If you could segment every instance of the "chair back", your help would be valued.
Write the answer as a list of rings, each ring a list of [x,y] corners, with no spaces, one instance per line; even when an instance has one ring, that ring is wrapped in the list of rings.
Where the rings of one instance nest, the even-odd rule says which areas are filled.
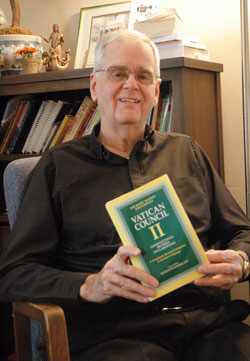
[[[18,210],[29,176],[41,157],[39,156],[37,157],[32,157],[17,159],[9,163],[5,168],[3,178],[4,192],[10,228],[12,228],[16,218]],[[32,359],[35,361],[45,361],[47,358],[46,354],[45,335],[44,328],[35,320],[31,319],[31,331]]]
[[[12,228],[14,222],[16,218],[17,213],[29,175],[41,157],[31,157],[27,158],[17,159],[9,163],[6,167],[4,171],[3,180],[4,188],[4,192],[10,227]]]

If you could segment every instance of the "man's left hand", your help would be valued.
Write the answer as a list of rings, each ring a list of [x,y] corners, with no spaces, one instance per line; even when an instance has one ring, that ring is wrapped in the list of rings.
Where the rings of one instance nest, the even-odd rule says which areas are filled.
[[[241,256],[237,252],[233,250],[208,250],[206,254],[211,264],[204,264],[199,267],[199,272],[204,273],[204,277],[199,278],[194,281],[194,284],[198,286],[213,286],[218,287],[222,289],[229,289],[233,287],[242,277],[243,273],[243,260]]]

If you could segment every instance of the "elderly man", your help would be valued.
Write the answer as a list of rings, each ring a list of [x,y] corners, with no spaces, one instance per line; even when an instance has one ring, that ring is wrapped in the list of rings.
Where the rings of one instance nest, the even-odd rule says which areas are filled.
[[[190,137],[181,134],[155,132],[145,123],[153,106],[157,103],[160,83],[159,58],[157,50],[152,42],[140,33],[126,30],[105,34],[97,45],[90,87],[92,99],[97,101],[101,115],[101,121],[91,135],[62,144],[47,152],[37,166],[31,178],[0,266],[1,297],[4,301],[27,300],[38,302],[53,302],[62,306],[66,316],[72,361],[178,361],[224,361],[241,361],[250,360],[250,328],[242,322],[249,313],[250,307],[245,301],[226,301],[225,292],[238,282],[248,278],[248,256],[250,252],[250,223],[227,190],[202,150]],[[130,256],[139,256],[139,248],[123,246],[105,209],[106,202],[144,184],[165,173],[168,174],[207,253],[210,263],[200,267],[203,277],[150,303],[149,298],[154,296],[158,282],[154,277],[132,266],[129,261]],[[213,250],[215,243],[220,245],[221,250]]]

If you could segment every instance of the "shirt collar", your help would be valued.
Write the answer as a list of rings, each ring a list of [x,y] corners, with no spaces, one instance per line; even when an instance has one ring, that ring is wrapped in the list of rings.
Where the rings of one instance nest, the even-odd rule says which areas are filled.
[[[98,123],[94,128],[91,134],[90,139],[90,146],[92,150],[99,159],[104,159],[109,162],[114,163],[126,163],[127,159],[120,156],[111,152],[103,146],[103,144],[97,139],[100,129],[100,123]],[[144,139],[139,142],[144,144],[147,140],[148,142],[152,136],[153,136],[154,132],[150,126],[146,125],[145,130]]]

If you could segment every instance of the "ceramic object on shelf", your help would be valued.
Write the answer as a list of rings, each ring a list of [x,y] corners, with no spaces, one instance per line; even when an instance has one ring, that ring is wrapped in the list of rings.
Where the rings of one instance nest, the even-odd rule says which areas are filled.
[[[22,73],[23,67],[22,69],[21,56],[14,54],[16,51],[25,47],[33,47],[37,49],[35,57],[40,59],[38,68],[38,72],[42,66],[42,56],[43,50],[42,43],[42,39],[40,36],[30,35],[13,34],[9,35],[0,35],[0,66],[1,76],[9,75],[13,75]]]

